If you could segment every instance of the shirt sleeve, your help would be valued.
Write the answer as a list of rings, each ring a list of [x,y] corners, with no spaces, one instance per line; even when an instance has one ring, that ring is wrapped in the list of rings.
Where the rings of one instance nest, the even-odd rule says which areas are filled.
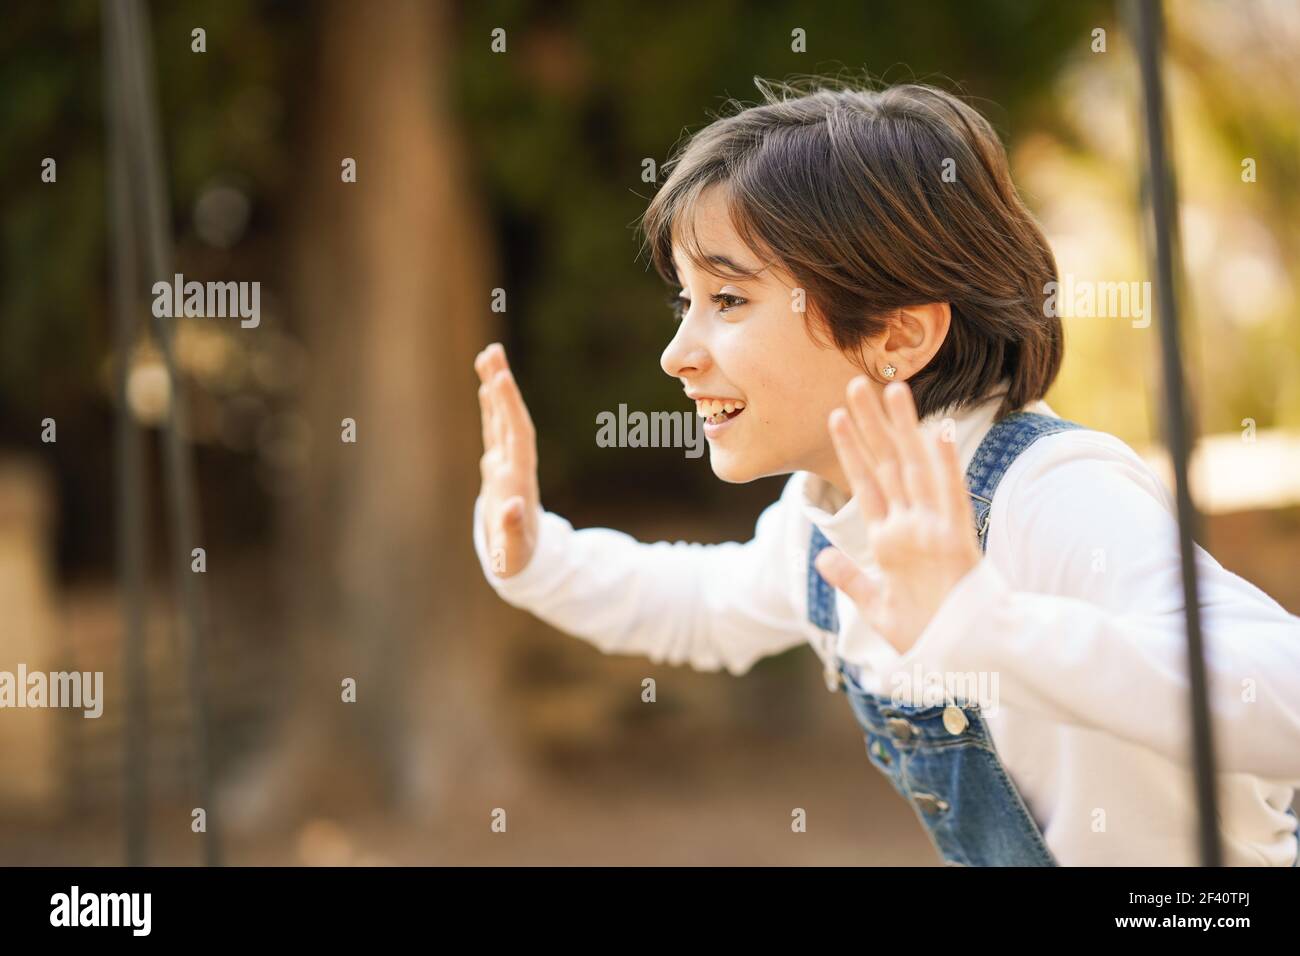
[[[486,578],[501,598],[565,632],[585,640],[606,653],[645,655],[656,663],[685,664],[703,672],[724,669],[737,676],[749,670],[756,661],[807,641],[786,575],[791,563],[786,547],[787,494],[760,514],[753,538],[745,543],[698,544],[683,541],[643,543],[624,533],[603,527],[575,530],[567,520],[551,511],[540,513],[538,546],[525,569],[510,578],[501,578],[491,571],[483,527],[482,498],[475,503],[474,545]]]
[[[985,672],[996,677],[1000,702],[1036,712],[1052,720],[1094,728],[1149,748],[1186,767],[1192,763],[1184,608],[1176,522],[1167,490],[1134,452],[1116,438],[1096,433],[1068,433],[1041,439],[1043,454],[1033,445],[1008,472],[994,499],[987,556],[954,587],[914,647],[900,658],[900,671],[951,673]],[[1218,771],[1248,773],[1294,784],[1300,783],[1300,620],[1196,546],[1202,628]]]

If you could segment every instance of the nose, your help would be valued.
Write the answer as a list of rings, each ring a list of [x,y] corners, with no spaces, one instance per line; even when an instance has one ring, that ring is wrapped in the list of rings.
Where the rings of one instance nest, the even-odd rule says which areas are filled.
[[[695,337],[694,326],[688,314],[679,324],[675,335],[661,355],[661,366],[668,376],[680,379],[699,374],[707,370],[711,364],[709,353]]]

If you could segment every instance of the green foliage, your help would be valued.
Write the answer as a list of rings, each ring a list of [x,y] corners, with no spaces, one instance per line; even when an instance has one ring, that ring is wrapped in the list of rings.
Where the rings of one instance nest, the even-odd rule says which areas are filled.
[[[716,488],[705,467],[672,449],[620,453],[594,445],[595,415],[606,408],[687,409],[677,384],[662,373],[657,360],[673,331],[661,283],[638,253],[637,220],[656,185],[641,182],[643,160],[664,161],[685,131],[698,129],[731,97],[754,101],[753,78],[828,74],[931,81],[967,92],[1012,145],[1040,131],[1085,159],[1090,146],[1066,118],[1059,81],[1065,65],[1087,55],[1091,29],[1105,26],[1114,51],[1125,45],[1110,2],[770,3],[617,4],[584,0],[559,3],[504,1],[453,6],[451,88],[471,148],[473,185],[485,197],[497,241],[497,283],[510,291],[504,332],[540,427],[545,487],[558,490],[581,474],[585,488],[618,480],[619,486]],[[110,339],[100,7],[94,0],[11,5],[0,40],[0,343],[0,440],[14,440],[17,421],[58,409],[104,408],[104,367]],[[234,178],[253,201],[253,233],[234,254],[281,258],[289,238],[281,213],[290,205],[313,93],[321,5],[177,0],[150,6],[173,223],[181,259],[195,247],[190,220],[196,195],[214,178]],[[1244,57],[1209,55],[1200,21],[1220,8],[1200,4],[1171,19],[1170,57],[1196,98],[1185,100],[1174,129],[1185,195],[1268,224],[1281,261],[1292,262],[1300,248],[1300,154],[1291,100],[1265,93]],[[1299,415],[1300,327],[1275,310],[1248,327],[1209,310],[1196,273],[1190,275],[1186,316],[1202,329],[1188,349],[1217,364],[1198,381],[1206,429],[1233,429],[1248,415],[1262,424],[1295,424]],[[1105,427],[1122,420],[1139,433],[1153,395],[1154,347],[1151,330],[1101,337],[1081,328],[1060,391],[1070,410],[1087,409]],[[1130,202],[1137,169],[1102,170],[1109,159],[1093,155],[1085,177],[1109,176],[1110,203]],[[1244,154],[1260,161],[1260,182],[1242,190],[1233,170]],[[40,183],[40,162],[47,155],[58,160],[58,185]],[[1118,59],[1105,67],[1136,91],[1136,79]],[[207,53],[190,52],[190,30],[207,30]],[[491,30],[506,30],[507,52],[491,52]],[[794,28],[806,31],[807,54],[790,50]],[[1215,204],[1214,190],[1238,190]]]
[[[105,399],[101,371],[109,350],[111,313],[108,253],[106,137],[100,4],[92,0],[59,0],[47,3],[11,5],[0,38],[0,184],[0,401],[22,418],[63,408],[90,412]],[[188,1],[153,4],[152,38],[173,224],[180,244],[189,236],[189,211],[200,188],[214,176],[236,176],[245,185],[255,206],[278,203],[292,156],[282,132],[293,105],[310,99],[301,64],[313,54],[311,25],[293,20],[296,5]],[[57,160],[56,184],[40,182],[41,162],[46,156]],[[191,51],[191,29],[207,30],[207,53]],[[7,415],[0,428],[13,427]]]

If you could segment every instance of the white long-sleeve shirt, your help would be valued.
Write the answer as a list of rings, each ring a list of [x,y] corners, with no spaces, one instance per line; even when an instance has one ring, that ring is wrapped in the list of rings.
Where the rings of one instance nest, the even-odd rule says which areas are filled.
[[[609,653],[647,655],[652,661],[743,674],[760,658],[808,642],[825,662],[836,654],[859,667],[866,689],[889,694],[904,675],[984,672],[996,676],[996,705],[984,716],[998,753],[1060,865],[1196,865],[1197,857],[1180,565],[1172,497],[1135,451],[1111,435],[1076,428],[1038,438],[1007,470],[993,497],[986,556],[950,593],[914,647],[903,656],[870,628],[847,597],[837,593],[839,636],[828,635],[807,621],[807,554],[813,522],[843,552],[871,571],[859,507],[815,475],[797,472],[758,520],[754,537],[744,544],[642,543],[621,532],[600,528],[576,530],[561,516],[542,511],[536,553],[522,572],[503,580],[490,571],[480,498],[475,507],[474,541],[486,578],[504,600]],[[1219,775],[1220,823],[1226,864],[1291,866],[1297,855],[1296,821],[1287,811],[1300,778],[1300,619],[1196,547],[1208,678]],[[951,415],[963,470],[994,420],[996,397]],[[1055,414],[1041,401],[1026,410]]]

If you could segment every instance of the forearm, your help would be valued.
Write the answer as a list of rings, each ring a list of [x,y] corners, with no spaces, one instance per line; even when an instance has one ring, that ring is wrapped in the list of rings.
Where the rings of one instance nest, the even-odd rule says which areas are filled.
[[[540,515],[538,547],[529,564],[518,574],[503,579],[494,572],[482,527],[482,502],[476,502],[474,543],[484,574],[500,596],[509,603],[526,610],[560,630],[583,639],[607,653],[647,655],[651,660],[707,671],[725,669],[734,674],[745,673],[757,659],[803,642],[803,634],[781,600],[780,589],[760,580],[764,573],[755,542],[705,545],[682,542],[643,543],[622,532],[601,528],[575,530],[567,520],[549,511]],[[760,593],[749,592],[752,584]]]
[[[1182,609],[1174,606],[1147,614],[1117,614],[1078,598],[1013,591],[990,562],[985,561],[960,582],[900,666],[901,673],[986,673],[986,686],[996,686],[1000,703],[1036,712],[1056,721],[1090,727],[1139,744],[1182,764],[1190,760],[1186,650]],[[1300,782],[1300,621],[1275,605],[1207,602],[1203,614],[1207,673],[1220,771],[1250,773],[1278,780]]]

